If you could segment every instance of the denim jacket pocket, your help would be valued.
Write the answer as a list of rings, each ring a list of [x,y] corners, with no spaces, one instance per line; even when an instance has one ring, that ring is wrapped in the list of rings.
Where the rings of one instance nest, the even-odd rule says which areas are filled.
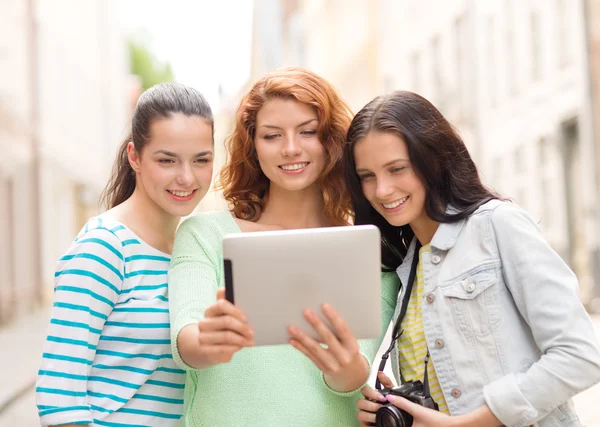
[[[466,334],[485,335],[489,333],[492,326],[500,320],[496,299],[498,278],[496,269],[492,267],[488,269],[480,269],[468,273],[448,282],[447,286],[441,285],[441,292],[445,297],[457,325]]]

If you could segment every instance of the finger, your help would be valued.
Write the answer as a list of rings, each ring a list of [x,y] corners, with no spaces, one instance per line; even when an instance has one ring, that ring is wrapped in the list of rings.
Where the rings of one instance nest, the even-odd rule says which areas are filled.
[[[254,341],[243,336],[237,333],[230,331],[218,331],[216,332],[201,332],[198,337],[198,342],[202,345],[231,345],[241,347],[247,347],[254,346]]]
[[[361,399],[357,400],[356,405],[359,410],[374,413],[382,406],[380,403],[374,402],[370,400],[364,399]]]
[[[358,345],[357,340],[345,321],[333,307],[329,304],[323,304],[321,308],[322,312],[333,328],[335,334],[345,347],[352,351],[358,351]]]
[[[375,425],[376,418],[376,414],[372,412],[360,411],[359,411],[357,415],[358,420],[361,422],[361,426],[364,425],[366,426]]]
[[[248,324],[241,322],[238,318],[226,315],[228,316],[223,316],[211,318],[206,318],[199,321],[198,325],[200,332],[229,331],[236,333],[248,339],[254,339],[254,333]]]
[[[247,319],[244,313],[237,307],[230,302],[224,299],[218,299],[216,303],[210,306],[206,309],[204,314],[206,318],[212,317],[216,317],[225,315],[229,315],[234,317],[238,319],[242,322],[246,322]]]
[[[321,342],[327,345],[327,346],[341,365],[346,365],[350,363],[352,359],[352,354],[347,350],[344,347],[335,334],[331,330],[328,325],[325,324],[313,310],[305,310],[304,315],[305,318],[317,333],[321,339]]]
[[[294,339],[290,339],[290,344],[295,348],[301,352],[313,362],[321,372],[327,372],[327,369],[325,365],[317,358],[304,346],[298,341]]]
[[[378,378],[380,382],[383,386],[385,388],[391,388],[395,387],[393,382],[384,372],[380,371],[379,371],[377,375]]]
[[[225,295],[226,295],[225,290],[224,288],[219,288],[217,291],[217,300],[225,299],[226,298]]]
[[[374,401],[378,401],[383,403],[387,402],[387,401],[383,395],[376,390],[369,386],[364,386],[361,390],[361,392],[366,399],[369,399]]]
[[[396,396],[390,394],[386,396],[386,400],[391,403],[398,408],[403,410],[411,414],[414,418],[418,418],[422,413],[422,411],[427,411],[427,409],[408,400],[402,397]]]
[[[288,329],[291,339],[299,343],[306,350],[305,354],[313,360],[315,359],[319,361],[319,364],[325,368],[320,370],[326,373],[334,373],[339,371],[340,365],[337,359],[317,342],[297,327],[293,326]]]

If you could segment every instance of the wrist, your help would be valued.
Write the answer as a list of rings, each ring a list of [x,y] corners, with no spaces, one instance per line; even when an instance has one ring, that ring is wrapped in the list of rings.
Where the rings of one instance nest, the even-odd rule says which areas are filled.
[[[466,414],[453,417],[452,426],[471,427],[500,427],[502,424],[491,411],[487,405],[483,405],[477,409]]]
[[[343,369],[334,374],[328,374],[324,373],[324,379],[329,387],[338,392],[345,393],[360,389],[366,382],[369,376],[370,365],[366,359],[362,354],[358,353],[352,362]]]

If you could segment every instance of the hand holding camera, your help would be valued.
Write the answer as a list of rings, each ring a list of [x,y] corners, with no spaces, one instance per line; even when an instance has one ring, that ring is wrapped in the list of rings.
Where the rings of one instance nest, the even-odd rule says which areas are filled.
[[[452,426],[454,420],[449,416],[438,411],[438,405],[426,392],[421,381],[409,381],[396,388],[392,382],[384,373],[380,372],[377,377],[385,389],[378,391],[366,385],[361,391],[365,398],[358,401],[356,406],[360,409],[358,416],[362,426],[393,427],[415,427]]]

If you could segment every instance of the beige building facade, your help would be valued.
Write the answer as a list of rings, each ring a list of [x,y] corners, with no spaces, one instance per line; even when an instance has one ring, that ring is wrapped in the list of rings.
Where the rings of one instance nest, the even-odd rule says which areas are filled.
[[[98,211],[98,197],[106,181],[120,139],[125,136],[128,117],[127,92],[128,59],[125,43],[118,24],[114,1],[40,0],[5,0],[0,6],[0,146],[4,154],[0,160],[0,257],[0,267],[8,279],[0,282],[0,322],[7,322],[47,302],[51,296],[55,262],[68,247],[87,218]]]
[[[587,305],[600,308],[600,266],[600,247],[599,150],[595,127],[599,121],[593,113],[599,102],[590,95],[599,78],[591,79],[590,69],[597,66],[597,57],[587,49],[589,38],[585,29],[595,35],[599,26],[585,20],[598,15],[597,0],[490,0],[483,2],[475,0],[377,0],[371,1],[257,0],[258,10],[255,19],[261,31],[274,37],[259,36],[255,42],[254,69],[262,72],[279,66],[301,65],[323,75],[336,86],[355,112],[375,96],[398,89],[415,91],[431,100],[459,130],[477,163],[486,184],[523,206],[539,224],[547,239],[576,272],[581,282],[581,298]]]

